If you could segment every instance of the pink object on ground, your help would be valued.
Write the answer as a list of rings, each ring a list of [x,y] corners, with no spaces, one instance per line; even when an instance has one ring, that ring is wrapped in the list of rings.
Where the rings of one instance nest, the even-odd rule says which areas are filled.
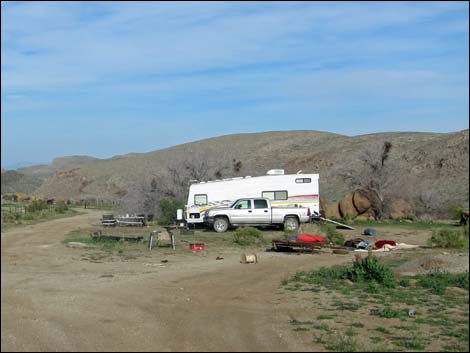
[[[325,240],[326,239],[322,236],[315,235],[309,234],[299,234],[297,238],[298,241],[303,242],[324,242]]]

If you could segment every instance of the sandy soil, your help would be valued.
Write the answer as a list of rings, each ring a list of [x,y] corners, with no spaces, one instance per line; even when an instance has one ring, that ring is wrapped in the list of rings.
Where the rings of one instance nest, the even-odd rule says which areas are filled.
[[[156,250],[135,259],[96,263],[82,260],[83,249],[69,249],[62,242],[69,231],[96,223],[101,213],[89,209],[86,214],[42,223],[5,232],[1,237],[1,287],[2,315],[1,339],[2,351],[91,351],[95,350],[128,351],[138,350],[143,351],[259,351],[312,350],[312,345],[298,342],[289,325],[291,305],[280,287],[280,282],[297,271],[351,260],[352,256],[330,255],[289,255],[273,253],[259,253],[259,264],[240,265],[240,253],[224,255],[224,260],[194,255],[171,257],[171,250]],[[170,260],[166,265],[159,262],[164,258]]]
[[[133,257],[108,258],[94,262],[85,259],[86,250],[68,248],[62,243],[67,233],[80,227],[86,228],[97,222],[102,212],[86,209],[86,214],[64,219],[60,219],[8,231],[1,234],[1,300],[2,306],[1,345],[2,351],[322,351],[324,346],[313,343],[311,339],[299,339],[299,333],[293,331],[289,321],[303,315],[307,309],[310,317],[315,317],[316,306],[310,301],[302,300],[303,293],[293,293],[281,289],[281,281],[300,271],[352,261],[354,255],[321,254],[317,255],[292,255],[268,252],[258,253],[259,263],[246,265],[240,263],[240,252],[224,252],[224,260],[217,260],[213,255],[174,254],[168,249],[159,249]],[[424,240],[417,236],[407,239],[419,244]],[[324,294],[320,294],[317,300],[320,306]],[[167,258],[168,263],[160,263]]]

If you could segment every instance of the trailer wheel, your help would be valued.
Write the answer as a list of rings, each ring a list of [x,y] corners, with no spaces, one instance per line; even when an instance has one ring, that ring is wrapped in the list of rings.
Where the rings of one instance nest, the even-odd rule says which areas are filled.
[[[227,231],[229,224],[227,219],[225,218],[220,217],[215,219],[213,227],[216,232],[221,233]]]
[[[284,222],[284,231],[289,232],[293,232],[297,231],[299,227],[299,223],[296,217],[287,217]]]

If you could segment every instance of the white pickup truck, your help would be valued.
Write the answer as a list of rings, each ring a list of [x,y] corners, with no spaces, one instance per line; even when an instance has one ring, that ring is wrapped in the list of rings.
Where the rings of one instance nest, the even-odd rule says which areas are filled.
[[[229,207],[213,208],[207,211],[204,219],[204,223],[213,227],[216,232],[225,232],[231,226],[235,226],[248,225],[253,226],[276,225],[283,225],[285,231],[296,231],[299,227],[300,223],[305,223],[310,221],[311,215],[310,208],[300,207],[271,207],[270,199],[260,198],[243,198],[235,201]]]

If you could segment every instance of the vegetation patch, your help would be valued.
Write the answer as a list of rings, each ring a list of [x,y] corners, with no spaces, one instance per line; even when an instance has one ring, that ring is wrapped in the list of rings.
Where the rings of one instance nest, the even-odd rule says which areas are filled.
[[[417,284],[421,287],[430,289],[432,293],[441,295],[445,293],[447,287],[457,287],[469,290],[469,272],[455,274],[441,271],[436,271],[426,275],[419,275],[415,277],[418,279]]]
[[[456,248],[458,249],[469,248],[469,242],[468,227],[463,227],[455,229],[446,228],[438,229],[434,230],[432,236],[429,240],[429,244],[432,246],[444,248]]]
[[[429,342],[423,336],[433,332],[433,340],[438,342],[438,347],[443,350],[455,347],[459,351],[468,351],[468,318],[462,320],[462,316],[468,315],[468,272],[460,273],[435,272],[427,274],[397,278],[392,270],[393,266],[398,266],[400,262],[386,265],[377,258],[370,256],[363,259],[358,257],[350,266],[337,266],[329,268],[322,268],[307,272],[299,272],[284,282],[291,290],[302,290],[306,287],[309,288],[313,285],[328,294],[325,310],[317,315],[317,320],[333,319],[336,311],[340,319],[346,316],[348,311],[354,312],[354,321],[351,325],[331,320],[331,326],[314,325],[313,328],[319,332],[322,326],[324,334],[316,337],[314,341],[328,350],[343,351],[358,350],[356,339],[370,332],[362,323],[370,320],[370,315],[383,324],[372,329],[376,333],[369,342],[373,349],[380,351],[384,349],[411,351],[427,349]],[[340,334],[338,325],[343,325],[344,331]],[[397,321],[407,323],[399,325]]]
[[[233,236],[234,242],[240,245],[244,246],[256,244],[263,243],[263,235],[261,231],[253,227],[238,227],[233,234]]]

